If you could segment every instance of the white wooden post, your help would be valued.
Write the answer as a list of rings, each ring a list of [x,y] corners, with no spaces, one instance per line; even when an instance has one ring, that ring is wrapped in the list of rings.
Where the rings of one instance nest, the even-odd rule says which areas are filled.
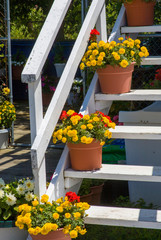
[[[31,145],[32,145],[42,122],[43,118],[42,96],[42,92],[41,81],[40,76],[39,79],[35,82],[30,83],[28,84],[29,100],[30,119],[31,139]],[[38,169],[36,162],[32,161],[32,169],[34,177],[35,183],[35,193],[38,194],[39,198],[42,194],[44,194],[46,190],[46,174],[45,159],[43,159],[42,163]]]

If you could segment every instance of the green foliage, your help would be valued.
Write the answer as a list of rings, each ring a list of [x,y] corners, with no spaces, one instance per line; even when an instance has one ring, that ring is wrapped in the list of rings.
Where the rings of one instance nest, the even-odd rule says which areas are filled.
[[[19,15],[16,17],[14,19],[11,23],[11,38],[14,39],[36,39],[41,29],[45,19],[46,15],[44,15],[43,10],[43,9],[37,6],[36,6],[32,8],[31,8],[27,15],[23,19],[22,15]]]

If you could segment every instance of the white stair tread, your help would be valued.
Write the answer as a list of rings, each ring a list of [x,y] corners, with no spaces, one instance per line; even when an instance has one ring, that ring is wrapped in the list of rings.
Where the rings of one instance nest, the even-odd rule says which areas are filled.
[[[113,226],[136,227],[143,228],[157,229],[161,229],[161,210],[142,209],[128,208],[109,207],[99,206],[92,206],[86,211],[88,215],[85,219],[85,223],[88,224],[108,225]]]
[[[110,130],[112,133],[112,138],[135,139],[144,139],[149,140],[147,139],[156,140],[161,140],[161,127],[159,126],[125,126],[121,125],[123,126],[116,126],[115,129],[110,129]]]
[[[110,180],[123,180],[140,181],[157,182],[161,182],[161,167],[159,166],[143,166],[129,165],[109,164],[102,164],[102,168],[98,170],[92,171],[76,171],[70,168],[64,171],[64,177],[67,178],[78,178],[76,179],[83,178],[101,179]]]
[[[120,101],[160,101],[161,99],[161,89],[134,89],[127,93],[117,94],[107,94],[99,93],[95,94],[95,100],[98,101],[107,101],[111,100]]]
[[[150,26],[145,26],[129,27],[127,26],[121,27],[121,31],[122,35],[124,33],[137,33],[152,32],[161,32],[161,25],[154,25]]]
[[[142,65],[161,65],[161,56],[150,56],[146,58],[143,58],[141,64]]]

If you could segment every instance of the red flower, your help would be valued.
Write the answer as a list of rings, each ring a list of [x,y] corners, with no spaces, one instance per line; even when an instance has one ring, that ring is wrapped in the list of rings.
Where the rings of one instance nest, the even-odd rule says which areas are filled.
[[[65,119],[69,116],[68,115],[66,111],[62,111],[62,113],[60,117],[61,120]]]
[[[79,114],[75,112],[71,115],[71,117],[74,116],[78,115],[79,116],[82,118],[83,116],[80,112]]]
[[[161,81],[161,69],[157,69],[156,72],[158,74],[155,74],[155,79]]]
[[[100,35],[100,34],[96,29],[92,29],[90,33],[90,35]]]
[[[74,202],[75,201],[80,202],[80,197],[78,196],[77,195],[75,192],[70,192],[72,191],[68,192],[67,192],[65,196],[69,197],[68,198],[69,203],[70,202]]]
[[[97,39],[97,35],[101,35],[100,34],[96,29],[92,29],[90,33],[90,36],[89,40],[92,41],[96,41]]]

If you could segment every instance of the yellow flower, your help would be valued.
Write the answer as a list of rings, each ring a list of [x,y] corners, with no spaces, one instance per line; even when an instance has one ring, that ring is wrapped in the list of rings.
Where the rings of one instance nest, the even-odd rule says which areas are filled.
[[[84,56],[82,59],[82,62],[86,62],[86,58]]]
[[[100,56],[104,58],[105,57],[105,53],[104,52],[100,52]]]
[[[77,238],[78,234],[76,230],[73,230],[69,232],[71,238]]]
[[[37,200],[34,200],[33,202],[32,200],[32,204],[35,208],[39,203]]]
[[[86,136],[82,136],[84,137],[81,137],[81,141],[82,143],[86,143],[87,136],[86,138]]]
[[[65,213],[65,218],[69,219],[71,216],[71,214],[69,213]]]
[[[56,208],[56,211],[62,213],[63,212],[63,208],[60,206]]]
[[[80,64],[80,69],[83,70],[84,70],[85,66],[85,64],[83,63]]]
[[[58,135],[57,137],[59,141],[60,140],[62,139],[62,135]]]
[[[45,194],[43,196],[42,194],[41,201],[43,203],[44,203],[48,202],[49,196]]]
[[[116,55],[114,55],[114,59],[116,60],[120,60],[120,55],[118,54]]]
[[[78,232],[82,235],[83,235],[88,231],[85,229],[83,229]]]
[[[77,135],[73,137],[72,136],[72,141],[75,142],[79,141],[78,140],[78,136]]]
[[[132,49],[130,53],[131,53],[131,56],[134,56],[135,53]]]
[[[96,42],[92,42],[94,43],[91,43],[91,49],[96,48],[97,47],[97,43]]]
[[[105,141],[103,141],[99,143],[101,144],[99,145],[103,146],[105,143]]]
[[[70,117],[75,111],[73,110],[68,110],[67,113]]]
[[[87,128],[92,129],[93,129],[93,126],[90,122],[88,125],[87,123]]]
[[[149,56],[149,52],[147,51],[144,53],[145,57]]]
[[[108,49],[109,47],[109,43],[105,43],[105,46],[104,44],[103,49]]]
[[[78,219],[79,217],[80,219],[81,214],[79,212],[75,212],[74,214],[73,212],[74,218]]]
[[[99,56],[98,59],[98,61],[103,61],[103,57],[101,56]]]
[[[120,48],[119,51],[120,54],[124,54],[125,53],[125,49],[124,48]]]
[[[93,121],[98,122],[99,120],[99,118],[98,117],[94,117],[93,120]]]
[[[95,56],[94,55],[90,55],[89,60],[92,60],[90,61],[95,60]]]
[[[68,138],[64,137],[60,140],[64,143],[66,143],[67,139]]]
[[[97,65],[100,66],[102,65],[102,61],[97,61]]]
[[[89,61],[87,61],[86,64],[86,66],[90,67],[91,66],[91,62]]]
[[[122,60],[120,63],[120,66],[124,68],[126,68],[128,66],[128,62],[126,60]]]
[[[51,224],[51,230],[56,231],[58,229],[58,225],[56,224]]]
[[[10,92],[10,90],[7,86],[6,88],[2,88],[4,89],[2,90],[4,95],[8,95]]]
[[[124,39],[125,38],[121,37],[117,39],[120,41],[123,41]]]
[[[111,41],[110,44],[110,46],[114,47],[116,44],[116,42],[115,41]]]
[[[147,50],[147,48],[143,46],[142,45],[141,50],[144,54]]]
[[[142,57],[144,57],[144,53],[143,52],[139,52],[139,56]]]
[[[53,213],[53,217],[55,220],[59,219],[59,214],[57,213]]]
[[[86,125],[81,125],[81,129],[85,130],[87,128]]]
[[[83,119],[88,120],[90,119],[90,117],[87,113],[87,115],[85,115],[84,114]]]
[[[63,198],[60,198],[56,200],[56,203],[62,203],[63,202]]]
[[[93,140],[93,138],[88,137],[86,140],[86,144],[90,144]]]
[[[140,45],[139,44],[135,45],[138,47],[136,48],[140,48]]]
[[[140,44],[142,42],[138,39],[134,40],[135,44]]]
[[[92,54],[95,56],[99,54],[98,50],[93,50]]]
[[[101,40],[98,44],[100,46],[98,47],[103,47],[105,44],[105,42]]]
[[[92,60],[91,63],[92,66],[96,66],[96,60]]]
[[[90,206],[88,203],[84,202],[82,204],[82,208],[83,210],[87,210],[91,207]]]

